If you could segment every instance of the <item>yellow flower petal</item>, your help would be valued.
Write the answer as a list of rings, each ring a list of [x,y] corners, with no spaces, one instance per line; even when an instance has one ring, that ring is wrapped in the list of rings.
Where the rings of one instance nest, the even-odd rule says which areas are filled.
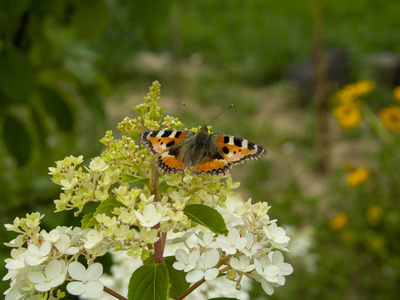
[[[346,179],[346,182],[349,187],[357,187],[359,186],[368,180],[370,176],[370,171],[366,168],[358,168],[349,174]]]
[[[392,131],[399,132],[400,132],[400,107],[396,106],[390,106],[388,107],[382,108],[380,112],[380,117],[383,124],[386,128]]]
[[[348,221],[348,217],[346,213],[339,213],[330,221],[329,226],[333,231],[338,231],[342,229],[347,225]]]

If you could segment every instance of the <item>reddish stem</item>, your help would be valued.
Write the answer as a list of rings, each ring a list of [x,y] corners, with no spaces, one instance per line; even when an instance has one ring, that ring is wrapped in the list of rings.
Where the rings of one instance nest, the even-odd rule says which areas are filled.
[[[156,243],[155,242],[153,247],[154,251],[154,258],[156,263],[163,263],[163,256],[165,245],[166,238],[167,234],[164,232],[158,234],[159,239]],[[159,174],[154,158],[153,159],[151,166],[151,184],[153,188],[152,194],[154,195],[154,202],[158,202],[159,201],[158,196],[158,186]],[[152,228],[157,229],[161,226],[158,224]]]
[[[127,298],[121,295],[116,292],[105,286],[103,287],[103,291],[109,294],[118,299],[123,300],[127,300]]]
[[[188,288],[190,289],[188,289],[175,299],[176,300],[181,300],[185,298],[187,296],[194,290],[199,287],[199,286],[205,282],[205,280],[204,278],[200,280],[191,286]]]

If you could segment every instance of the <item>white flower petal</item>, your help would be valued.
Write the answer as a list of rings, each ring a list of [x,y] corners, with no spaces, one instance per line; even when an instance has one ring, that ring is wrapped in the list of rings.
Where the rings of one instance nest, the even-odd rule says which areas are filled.
[[[83,280],[87,278],[85,278],[86,272],[86,268],[80,263],[76,261],[73,262],[68,265],[68,271],[70,275],[73,279],[82,281]]]
[[[204,262],[205,267],[210,268],[215,266],[219,261],[219,259],[220,259],[218,250],[214,249],[208,251],[203,254]]]
[[[44,292],[49,291],[52,287],[49,283],[45,282],[44,283],[40,283],[35,285],[35,289],[40,292]]]
[[[240,250],[244,249],[246,247],[247,243],[247,239],[244,237],[240,238],[239,240],[237,240],[235,244],[237,249]]]
[[[49,281],[50,286],[53,288],[58,286],[62,284],[63,283],[64,283],[66,276],[66,274],[59,274],[58,276]]]
[[[210,232],[206,232],[203,236],[203,240],[206,245],[210,245],[212,243],[214,235],[213,237],[213,234]]]
[[[10,270],[14,270],[23,268],[25,266],[24,262],[17,260],[12,260],[8,262],[7,263],[5,267]]]
[[[103,272],[103,266],[99,263],[95,263],[91,265],[90,265],[87,270],[86,273],[86,279],[90,281],[94,281],[98,280],[101,276]]]
[[[236,229],[234,228],[230,230],[228,234],[228,239],[232,242],[236,242],[240,237],[239,231]]]
[[[186,276],[186,281],[190,283],[192,283],[196,282],[200,280],[204,277],[204,272],[201,270],[192,270],[194,271],[190,271]]]
[[[204,278],[206,280],[213,280],[217,277],[219,273],[218,269],[214,268],[210,269],[209,269],[205,271]]]
[[[186,262],[188,256],[187,252],[182,249],[177,249],[175,253],[175,258],[176,256],[177,261],[182,262]]]
[[[267,276],[274,277],[278,275],[279,273],[279,268],[277,266],[273,265],[269,265],[264,268],[264,274]]]
[[[240,265],[239,259],[238,259],[234,257],[233,256],[230,260],[230,264],[233,269],[240,270],[241,266]]]
[[[274,293],[274,289],[272,285],[268,282],[263,280],[262,283],[262,287],[265,292],[269,295],[272,295]]]
[[[40,283],[47,281],[43,273],[39,272],[29,272],[27,276],[30,281],[37,284]]]
[[[37,258],[38,257],[33,257],[29,255],[26,255],[25,258],[26,263],[31,266],[36,266],[42,264],[45,260],[46,262],[47,257]]]
[[[173,268],[177,270],[182,270],[186,268],[184,267],[186,267],[184,263],[180,262],[176,262],[173,264]]]
[[[94,281],[90,281],[86,283],[86,294],[90,297],[94,297],[98,296],[103,292],[103,288],[104,286],[102,282],[98,280]]]
[[[57,260],[53,260],[46,266],[45,270],[45,274],[48,280],[54,278],[60,274],[62,270],[62,262]]]
[[[71,282],[67,284],[67,288],[66,286],[68,292],[73,295],[80,295],[84,293],[86,288],[85,289],[85,285],[81,282],[77,281],[79,282],[74,281],[76,282]]]
[[[65,254],[70,255],[74,255],[79,252],[79,248],[75,247],[72,247],[68,248],[65,252]]]
[[[189,261],[187,262],[193,263],[197,263],[197,261],[198,261],[200,257],[200,253],[199,250],[195,250],[195,251],[190,252],[187,259]]]
[[[284,263],[279,266],[281,274],[287,276],[285,275],[289,275],[292,274],[293,270],[293,268],[290,264],[286,263]]]

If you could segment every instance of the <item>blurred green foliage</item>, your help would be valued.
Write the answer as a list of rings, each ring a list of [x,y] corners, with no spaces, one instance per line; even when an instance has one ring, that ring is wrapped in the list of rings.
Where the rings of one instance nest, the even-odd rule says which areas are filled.
[[[99,38],[108,23],[109,9],[104,1],[45,1],[22,0],[15,1],[1,0],[0,5],[0,192],[0,217],[1,223],[10,222],[15,216],[41,209],[47,211],[46,207],[57,194],[57,189],[50,181],[47,175],[47,167],[53,165],[55,160],[77,151],[90,155],[101,149],[98,145],[88,147],[77,140],[79,136],[90,136],[94,134],[100,137],[105,125],[104,97],[112,92],[111,85],[98,67],[99,55],[91,49],[90,44],[93,40]],[[51,228],[61,220],[67,220],[62,214],[54,218]],[[12,238],[1,229],[2,241]]]

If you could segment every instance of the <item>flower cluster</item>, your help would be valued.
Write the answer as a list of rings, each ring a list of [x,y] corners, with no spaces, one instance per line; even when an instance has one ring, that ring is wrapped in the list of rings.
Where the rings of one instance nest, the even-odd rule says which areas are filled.
[[[11,280],[11,287],[5,293],[7,299],[24,299],[39,293],[53,292],[62,293],[56,289],[66,281],[70,281],[67,286],[69,293],[76,295],[97,296],[103,291],[103,285],[98,279],[102,273],[97,263],[91,264],[96,257],[104,255],[108,250],[110,243],[103,241],[94,245],[88,242],[93,234],[93,229],[82,230],[77,228],[59,226],[49,232],[40,229],[40,220],[44,217],[38,213],[32,213],[23,218],[16,218],[12,224],[6,224],[7,230],[19,233],[18,237],[5,245],[13,248],[11,252],[11,257],[5,260],[8,273],[2,280]],[[80,256],[84,257],[90,265],[86,275],[84,266],[76,261]],[[89,272],[92,268],[96,268],[96,272]]]
[[[261,283],[265,292],[270,295],[274,292],[274,287],[285,284],[285,276],[290,275],[293,270],[290,264],[284,263],[282,251],[286,251],[289,240],[284,229],[277,226],[276,220],[270,220],[267,213],[270,207],[264,201],[253,205],[249,199],[246,203],[240,203],[229,210],[230,220],[227,224],[229,231],[227,235],[216,235],[210,232],[198,232],[192,240],[186,243],[186,249],[177,249],[175,255],[177,262],[172,266],[176,269],[187,272],[186,280],[193,283],[202,280],[208,281],[213,280],[218,276],[226,273],[228,279],[236,283],[239,290],[244,277],[252,278]]]
[[[338,105],[333,109],[333,113],[337,119],[340,126],[343,130],[350,130],[356,128],[362,120],[362,111],[361,113],[362,104],[361,99],[371,93],[375,88],[375,82],[366,80],[364,81],[360,81],[346,86],[335,94],[335,97],[338,101]],[[385,127],[389,130],[395,132],[400,132],[400,108],[397,103],[382,108],[379,113],[380,118],[383,125]],[[396,102],[400,102],[400,86],[397,86],[392,93],[393,98]]]
[[[371,81],[366,80],[364,81],[360,81],[356,83],[347,85],[336,93],[335,98],[339,101],[339,105],[333,110],[335,117],[336,117],[341,128],[345,130],[349,130],[354,128],[358,126],[362,119],[362,116],[360,108],[360,98],[361,98],[369,94],[375,87],[375,83]]]
[[[103,290],[109,291],[99,279],[103,271],[102,266],[95,259],[110,251],[126,253],[130,257],[145,262],[151,255],[156,264],[162,264],[166,244],[180,244],[180,249],[176,250],[174,268],[186,273],[186,281],[190,283],[212,281],[223,273],[240,288],[243,277],[251,278],[260,282],[267,293],[272,294],[275,287],[284,284],[286,275],[292,274],[292,267],[283,261],[282,251],[287,251],[289,237],[267,214],[269,207],[265,201],[254,204],[249,201],[229,208],[226,203],[227,198],[240,184],[233,181],[229,174],[224,176],[177,174],[170,175],[160,173],[155,166],[155,157],[139,145],[138,138],[144,127],[150,130],[163,129],[178,129],[183,125],[175,117],[162,117],[163,108],[158,107],[160,87],[156,81],[142,104],[134,108],[141,115],[136,119],[125,118],[118,126],[123,136],[117,140],[109,130],[101,141],[108,147],[101,155],[92,159],[87,166],[81,166],[84,161],[82,156],[65,158],[49,169],[53,182],[61,187],[59,199],[55,200],[56,211],[75,210],[74,217],[81,217],[82,228],[58,227],[48,233],[39,227],[42,215],[35,213],[6,226],[8,230],[17,232],[20,236],[6,245],[14,248],[6,261],[9,272],[5,280],[11,279],[11,288],[5,292],[7,299],[26,299],[33,295],[40,295],[54,299],[62,298],[64,292],[58,288],[67,281],[66,291],[70,294],[96,298]],[[96,207],[92,213],[81,216],[88,202]],[[217,227],[205,211],[221,218]],[[87,262],[87,270],[78,260]],[[187,295],[192,291],[193,287],[188,289]]]

